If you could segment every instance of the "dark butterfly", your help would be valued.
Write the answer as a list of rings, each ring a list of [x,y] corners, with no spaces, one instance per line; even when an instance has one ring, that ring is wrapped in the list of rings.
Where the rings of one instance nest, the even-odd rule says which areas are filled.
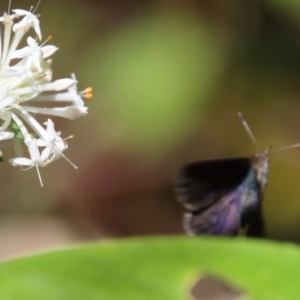
[[[242,231],[246,231],[246,236],[259,237],[264,236],[264,225],[262,209],[263,194],[267,184],[268,168],[269,162],[270,148],[264,152],[259,153],[252,157],[224,159],[206,161],[189,163],[183,166],[179,173],[176,184],[176,190],[179,202],[183,205],[186,210],[184,217],[184,227],[187,233],[194,235],[200,234],[215,235],[229,235],[233,236],[237,235]],[[247,124],[240,113],[239,116],[253,141],[257,144],[255,139]],[[296,144],[279,150],[280,151],[300,146]]]

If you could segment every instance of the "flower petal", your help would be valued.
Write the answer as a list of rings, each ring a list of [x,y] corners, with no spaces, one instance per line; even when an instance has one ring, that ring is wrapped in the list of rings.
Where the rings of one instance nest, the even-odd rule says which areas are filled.
[[[20,158],[15,158],[9,159],[9,162],[14,166],[30,166],[32,165],[32,161],[30,159],[22,157],[18,157]]]
[[[38,113],[43,114],[67,118],[72,120],[85,115],[87,114],[87,107],[70,106],[66,107],[50,108],[44,108],[36,107],[22,106],[26,111],[34,113]]]

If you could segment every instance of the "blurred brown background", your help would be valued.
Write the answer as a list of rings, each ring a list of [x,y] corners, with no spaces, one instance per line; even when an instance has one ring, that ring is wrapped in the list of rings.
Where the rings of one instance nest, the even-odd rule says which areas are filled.
[[[86,240],[137,235],[172,234],[184,233],[181,226],[182,208],[176,202],[173,191],[173,183],[179,166],[188,161],[238,156],[253,155],[256,150],[237,117],[237,112],[242,111],[263,150],[270,145],[277,149],[300,141],[300,2],[289,0],[271,0],[267,1],[243,0],[170,1],[160,0],[94,1],[90,0],[54,1],[43,0],[38,7],[43,39],[52,34],[51,43],[61,48],[53,57],[54,79],[66,77],[74,71],[79,82],[79,90],[93,85],[94,97],[86,103],[89,108],[88,116],[72,121],[56,120],[56,128],[62,131],[64,137],[74,134],[66,154],[80,169],[75,170],[63,159],[41,170],[45,186],[41,188],[35,171],[22,172],[6,163],[1,164],[2,174],[0,185],[0,257],[8,256]],[[300,148],[272,156],[268,188],[265,195],[264,208],[269,238],[300,242]],[[12,8],[28,9],[37,3],[25,0],[12,0]],[[0,11],[6,11],[8,4],[2,1]],[[4,149],[4,155],[10,156],[9,149]]]

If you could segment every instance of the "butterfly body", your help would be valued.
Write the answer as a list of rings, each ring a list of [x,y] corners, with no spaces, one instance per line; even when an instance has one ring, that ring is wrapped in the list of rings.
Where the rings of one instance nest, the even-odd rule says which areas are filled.
[[[179,202],[183,205],[186,210],[184,217],[184,228],[190,234],[194,235],[198,234],[219,235],[238,235],[242,230],[246,230],[248,236],[264,236],[264,230],[262,212],[262,207],[263,193],[267,184],[269,157],[269,149],[250,158],[235,158],[196,162],[185,165],[181,170],[178,177],[176,188]]]

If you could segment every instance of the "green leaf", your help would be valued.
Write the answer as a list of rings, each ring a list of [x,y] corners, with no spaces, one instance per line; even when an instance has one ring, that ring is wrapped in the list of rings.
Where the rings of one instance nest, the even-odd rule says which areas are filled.
[[[243,239],[203,238],[195,239],[182,237],[177,238],[160,237],[156,238],[130,239],[103,242],[82,246],[76,249],[63,250],[15,260],[2,263],[0,269],[0,299],[29,299],[33,300],[60,299],[107,299],[111,300],[120,299],[166,300],[177,299],[189,299],[188,290],[198,276],[205,272],[218,276],[245,292],[249,299],[300,299],[300,293],[298,282],[300,275],[300,251],[296,245]]]
[[[19,126],[13,121],[11,121],[9,127],[14,134],[15,136],[16,137],[23,142],[25,140],[24,136],[21,131]]]

